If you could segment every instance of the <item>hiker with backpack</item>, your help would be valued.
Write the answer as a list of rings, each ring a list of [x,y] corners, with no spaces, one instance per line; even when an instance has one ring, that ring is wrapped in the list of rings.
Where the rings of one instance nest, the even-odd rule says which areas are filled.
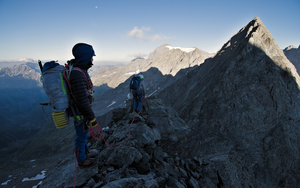
[[[95,115],[92,109],[93,95],[93,86],[92,82],[88,73],[88,69],[93,66],[93,56],[95,56],[94,50],[91,45],[83,43],[78,43],[72,48],[72,53],[75,59],[69,60],[68,63],[69,66],[74,67],[69,76],[69,83],[71,98],[73,98],[74,102],[73,108],[75,109],[75,114],[71,111],[71,115],[73,118],[76,132],[75,147],[76,156],[79,166],[89,166],[93,164],[95,160],[95,155],[89,152],[87,144],[88,132],[89,131],[88,127],[94,127],[98,125]]]
[[[75,152],[77,161],[79,166],[89,166],[94,163],[96,155],[95,153],[90,153],[87,144],[87,139],[89,135],[89,128],[93,129],[98,126],[94,113],[92,109],[93,95],[94,91],[92,82],[87,70],[93,66],[93,57],[95,54],[92,46],[84,43],[78,43],[73,47],[72,52],[74,59],[69,60],[65,66],[60,65],[54,61],[46,62],[43,67],[41,60],[38,62],[41,70],[41,80],[43,84],[43,87],[49,99],[49,103],[39,103],[42,105],[48,105],[52,107],[52,117],[56,128],[62,128],[68,126],[69,117],[73,117],[76,132],[75,145]]]
[[[139,75],[133,75],[133,76],[130,82],[130,89],[132,93],[133,97],[133,111],[137,113],[139,113],[141,110],[143,104],[143,100],[145,96],[145,91],[144,78],[142,74],[137,74]]]

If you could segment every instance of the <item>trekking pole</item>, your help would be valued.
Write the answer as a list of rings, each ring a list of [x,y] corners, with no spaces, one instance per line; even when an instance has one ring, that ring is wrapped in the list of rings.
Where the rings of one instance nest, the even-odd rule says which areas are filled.
[[[39,59],[38,62],[41,72],[42,72],[43,66],[42,67],[42,63]]]

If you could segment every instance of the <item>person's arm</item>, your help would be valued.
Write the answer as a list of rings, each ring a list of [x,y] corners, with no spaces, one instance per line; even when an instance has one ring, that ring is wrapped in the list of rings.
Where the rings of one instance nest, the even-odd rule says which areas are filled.
[[[70,83],[72,87],[72,91],[74,96],[76,105],[77,105],[79,112],[89,121],[95,119],[95,116],[91,106],[90,101],[87,94],[87,84],[85,76],[82,72],[73,70],[75,71],[72,71],[71,76]]]

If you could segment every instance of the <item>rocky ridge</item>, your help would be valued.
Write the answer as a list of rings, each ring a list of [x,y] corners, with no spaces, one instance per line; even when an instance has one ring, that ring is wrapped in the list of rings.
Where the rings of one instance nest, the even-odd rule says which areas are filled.
[[[189,158],[180,158],[177,153],[181,151],[172,150],[179,140],[185,139],[191,130],[177,114],[175,110],[164,105],[161,100],[149,97],[145,103],[145,107],[139,116],[131,113],[131,100],[127,100],[127,108],[118,108],[113,110],[113,117],[107,128],[104,128],[103,135],[107,143],[113,146],[118,146],[125,142],[121,147],[115,148],[108,147],[103,140],[97,141],[89,137],[90,149],[99,153],[97,164],[89,168],[77,168],[76,186],[81,187],[106,187],[104,188],[127,187],[189,187],[212,186],[222,185],[222,181],[218,175],[216,169],[200,157]],[[74,184],[74,157],[70,156],[65,160],[60,163],[48,173],[47,177],[39,187],[72,187]],[[134,117],[134,121],[131,125],[131,123]],[[130,132],[129,140],[127,140]]]
[[[186,146],[179,155],[184,158],[191,158],[195,156],[202,156],[209,161],[213,161],[225,187],[297,187],[300,180],[299,165],[299,151],[300,143],[298,142],[300,133],[299,124],[300,120],[299,77],[294,66],[290,63],[276,43],[269,32],[257,16],[229,40],[213,58],[205,61],[199,68],[193,70],[173,84],[163,90],[158,96],[163,99],[164,103],[173,107],[192,130],[188,141],[183,141],[181,145]]]

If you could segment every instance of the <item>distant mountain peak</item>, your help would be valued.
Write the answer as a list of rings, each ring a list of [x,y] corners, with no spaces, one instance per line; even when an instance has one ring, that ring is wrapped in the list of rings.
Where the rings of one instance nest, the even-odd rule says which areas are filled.
[[[296,46],[290,45],[283,50],[286,50],[297,49],[297,48]],[[299,47],[297,47],[300,48],[300,44]]]
[[[292,45],[291,45],[287,47],[283,50],[283,51],[286,56],[295,67],[296,68],[299,75],[300,75],[300,44],[298,48]]]
[[[164,44],[158,47],[152,52],[150,53],[147,59],[150,61],[154,60],[165,53],[166,52],[170,50],[165,46],[171,46],[168,44]]]

